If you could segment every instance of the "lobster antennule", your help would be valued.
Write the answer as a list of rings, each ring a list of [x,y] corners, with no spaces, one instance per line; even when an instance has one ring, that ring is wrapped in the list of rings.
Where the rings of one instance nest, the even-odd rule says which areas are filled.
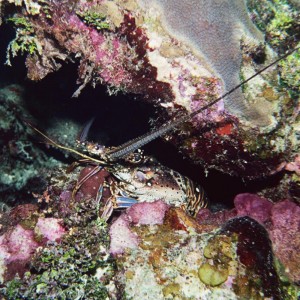
[[[79,132],[78,138],[78,142],[82,143],[86,141],[87,140],[88,134],[93,123],[95,119],[95,117],[92,117],[84,126],[80,133]]]
[[[150,142],[159,137],[174,129],[181,124],[189,120],[201,112],[207,109],[218,102],[226,97],[231,94],[238,89],[269,68],[275,65],[280,61],[284,59],[296,51],[300,50],[300,46],[289,51],[288,52],[260,70],[256,73],[245,80],[221,96],[212,101],[206,105],[203,106],[197,110],[189,114],[184,115],[172,122],[169,122],[163,125],[159,128],[143,135],[139,137],[125,143],[113,149],[106,152],[105,155],[109,161],[113,161],[124,157],[134,151]]]

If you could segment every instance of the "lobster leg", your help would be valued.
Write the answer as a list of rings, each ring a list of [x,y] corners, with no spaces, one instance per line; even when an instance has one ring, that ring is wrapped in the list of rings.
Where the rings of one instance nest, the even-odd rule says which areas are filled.
[[[134,204],[138,203],[138,200],[133,198],[125,197],[118,196],[117,198],[116,196],[116,208],[128,208],[132,206]]]
[[[110,198],[106,201],[104,208],[103,213],[102,211],[101,218],[104,219],[106,221],[108,220],[111,215],[112,215],[113,211],[114,208],[113,203]]]
[[[123,209],[131,207],[134,204],[138,203],[138,200],[132,198],[117,196],[118,197],[111,196],[106,202],[104,208],[103,213],[102,211],[101,218],[103,218],[106,222],[112,214],[114,209]]]

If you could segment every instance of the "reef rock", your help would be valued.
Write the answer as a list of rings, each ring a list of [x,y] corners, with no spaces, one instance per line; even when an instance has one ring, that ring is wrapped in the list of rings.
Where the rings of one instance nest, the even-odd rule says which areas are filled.
[[[274,4],[277,14],[268,14],[269,18],[266,22],[271,23],[273,27],[259,26],[264,32],[259,31],[252,22],[245,1],[173,1],[171,5],[165,0],[144,1],[140,0],[122,1],[43,1],[31,2],[8,1],[15,4],[15,15],[5,15],[18,29],[16,38],[9,44],[8,57],[17,55],[18,51],[28,52],[26,63],[29,79],[39,80],[61,67],[61,61],[72,60],[75,55],[80,61],[78,72],[81,85],[75,93],[76,97],[88,82],[100,82],[106,84],[111,93],[118,91],[138,94],[157,108],[158,116],[155,126],[196,110],[239,83],[240,79],[249,77],[276,58],[276,51],[280,53],[297,45],[297,37],[292,39],[283,34],[273,49],[265,44],[264,31],[267,35],[284,32],[285,28],[278,19],[281,13],[289,19],[289,26],[294,28],[297,21],[297,7]],[[179,129],[179,135],[167,134],[166,139],[176,144],[183,153],[207,168],[215,168],[227,173],[247,177],[260,177],[279,171],[282,164],[292,163],[298,150],[297,136],[299,129],[297,106],[298,94],[293,92],[297,87],[297,75],[291,77],[290,73],[299,74],[298,54],[294,53],[286,62],[281,64],[283,88],[278,82],[278,73],[274,67],[254,79],[245,86],[200,114]],[[266,9],[249,2],[252,10]],[[292,89],[289,95],[287,87]],[[30,4],[35,4],[35,10]],[[39,12],[39,18],[34,17]]]
[[[300,234],[299,236],[300,228],[300,207],[294,203],[286,200],[275,204],[274,205],[271,212],[271,217],[272,225],[270,229],[270,236],[273,242],[275,255],[278,257],[285,267],[285,271],[291,279],[299,284],[300,282],[300,267],[299,269],[300,261]]]
[[[300,218],[300,209],[299,205],[289,200],[285,200],[274,203],[269,199],[264,198],[255,194],[245,193],[236,196],[234,200],[235,208],[231,210],[225,210],[214,213],[212,213],[207,209],[201,209],[196,218],[200,225],[211,225],[216,224],[220,226],[233,218],[240,216],[245,216],[250,217],[264,226],[268,232],[271,240],[276,258],[281,262],[284,267],[284,274],[290,278],[294,282],[298,283],[300,279],[299,272],[300,258],[299,254],[300,244],[299,238]]]
[[[279,277],[275,268],[271,244],[266,229],[253,219],[246,217],[237,217],[224,222],[221,227],[214,225],[201,225],[187,215],[179,208],[168,208],[158,209],[159,201],[152,203],[140,203],[133,206],[112,223],[110,231],[111,245],[115,245],[110,250],[116,260],[118,270],[116,277],[118,286],[123,286],[124,292],[130,299],[224,299],[236,299],[243,298],[248,299],[269,297],[273,299],[293,299],[289,294],[293,289],[288,292],[282,288]],[[143,220],[136,217],[136,211],[150,212],[146,226]],[[163,222],[160,221],[163,214]],[[132,213],[135,217],[133,222]]]
[[[36,193],[39,189],[44,187],[47,174],[46,170],[62,164],[53,158],[46,158],[43,152],[33,142],[30,138],[29,130],[24,121],[25,120],[33,119],[29,111],[28,104],[24,100],[24,88],[16,84],[12,84],[5,86],[1,86],[0,91],[0,113],[1,117],[0,126],[0,142],[1,146],[0,153],[0,192],[1,200],[10,206],[15,202],[12,192],[18,193],[18,198],[23,198],[24,195],[32,194],[32,192]],[[22,196],[21,192],[25,193]]]
[[[74,181],[73,173],[61,176],[66,171],[62,169],[51,173],[52,184],[40,195],[36,195],[35,204],[18,205],[10,210],[0,214],[0,277],[1,281],[0,296],[7,300],[20,299],[75,299],[79,297],[86,299],[107,299],[109,290],[112,299],[117,299],[114,283],[111,279],[114,272],[114,262],[108,252],[109,244],[107,225],[98,218],[99,207],[99,200],[94,194],[94,188],[96,183],[100,184],[106,174],[104,171],[89,180],[82,189],[72,197]],[[89,168],[83,168],[82,173],[74,171],[76,178],[80,178]]]
[[[67,174],[62,170],[53,171],[50,184],[42,194],[37,196],[35,203],[20,205],[0,215],[0,257],[2,282],[0,293],[9,300],[24,298],[28,299],[53,298],[75,299],[79,297],[86,299],[209,299],[284,299],[291,300],[295,299],[297,291],[299,257],[298,253],[299,207],[290,201],[283,201],[275,204],[254,194],[242,194],[237,196],[235,200],[236,209],[212,213],[207,209],[200,210],[196,219],[191,217],[181,208],[166,204],[163,199],[144,203],[142,195],[138,203],[133,205],[125,211],[115,210],[107,223],[101,218],[102,208],[111,196],[112,189],[116,187],[116,182],[104,168],[94,173],[78,188],[74,189],[92,171],[94,166],[87,166],[80,170],[76,169]],[[99,185],[104,186],[102,196],[99,196]],[[275,264],[274,255],[281,263]],[[287,274],[290,281],[283,276]]]

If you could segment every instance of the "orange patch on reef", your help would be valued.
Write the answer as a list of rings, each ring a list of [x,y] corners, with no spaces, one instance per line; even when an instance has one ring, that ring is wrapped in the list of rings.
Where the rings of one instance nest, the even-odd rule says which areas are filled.
[[[220,135],[230,135],[232,133],[233,129],[234,128],[232,123],[228,123],[226,124],[221,126],[216,129],[216,133]]]
[[[208,232],[216,228],[218,226],[200,224],[192,217],[186,214],[186,213],[183,209],[176,207],[174,208],[170,208],[165,215],[164,224],[168,226],[174,230],[183,230],[188,232],[191,228],[195,230],[198,233]]]

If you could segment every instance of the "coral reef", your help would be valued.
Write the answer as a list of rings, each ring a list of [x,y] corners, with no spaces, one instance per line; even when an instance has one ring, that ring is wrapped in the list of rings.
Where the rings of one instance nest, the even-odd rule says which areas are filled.
[[[85,194],[81,191],[77,193],[75,200],[71,196],[74,185],[74,176],[79,176],[79,172],[74,172],[68,176],[61,176],[62,169],[52,173],[50,185],[42,195],[37,195],[36,204],[18,205],[10,211],[2,214],[0,220],[2,234],[0,243],[2,280],[1,293],[6,299],[34,299],[38,298],[49,299],[107,299],[109,289],[111,297],[115,298],[116,289],[111,279],[115,269],[113,260],[108,253],[108,233],[106,225],[99,220],[98,213],[98,203],[91,197],[89,193]]]
[[[172,4],[167,1],[159,0],[157,1],[144,1],[148,8],[156,4],[161,11],[165,25],[170,33],[174,36],[178,36],[181,41],[192,45],[195,51],[202,54],[224,83],[225,90],[229,90],[236,86],[239,82],[239,77],[240,67],[242,60],[242,54],[240,50],[241,37],[244,35],[250,40],[258,44],[263,42],[263,35],[251,22],[247,14],[247,8],[242,0],[234,2],[217,0],[208,2],[204,1],[173,1]],[[225,107],[229,112],[240,115],[247,114],[247,104],[243,103],[243,96],[240,90],[225,100]]]
[[[116,275],[119,286],[123,286],[125,298],[134,299],[151,299],[155,298],[160,299],[237,299],[241,298],[250,299],[264,299],[268,297],[275,299],[293,299],[296,292],[295,288],[284,289],[280,281],[274,264],[271,244],[266,229],[254,220],[248,217],[234,218],[224,223],[220,230],[216,232],[211,230],[219,226],[211,226],[201,225],[185,215],[179,208],[170,208],[166,210],[156,211],[157,203],[136,204],[113,223],[110,232],[111,242],[114,246],[110,251],[115,256],[119,271]],[[143,216],[147,215],[148,209],[152,215],[153,221],[147,220],[152,225],[143,225]],[[139,220],[135,212],[132,216],[134,210],[144,211]],[[164,219],[161,223],[159,215],[164,214]],[[123,235],[124,225],[127,233]],[[130,221],[134,217],[135,222]],[[131,237],[127,239],[129,233]],[[153,214],[154,210],[157,215]],[[133,245],[130,241],[134,241]]]
[[[216,213],[212,213],[207,209],[201,210],[197,216],[197,220],[200,224],[209,225],[217,224],[221,225],[232,218],[238,216],[247,216],[252,218],[258,222],[264,225],[268,232],[274,248],[274,253],[278,259],[284,266],[285,270],[282,272],[295,282],[299,282],[300,278],[299,273],[299,269],[300,259],[298,250],[300,246],[299,236],[298,232],[300,224],[299,206],[293,202],[288,200],[280,201],[276,203],[271,202],[271,200],[261,197],[255,194],[246,193],[237,195],[234,200],[235,208],[230,211],[221,211]]]
[[[300,222],[299,131],[299,53],[295,52],[279,65],[256,78],[227,99],[223,99],[179,128],[177,134],[169,133],[165,138],[196,163],[202,163],[205,168],[214,168],[231,175],[252,178],[284,172],[281,183],[259,192],[238,194],[233,201],[234,208],[211,212],[207,205],[203,189],[184,176],[149,157],[140,160],[137,152],[133,165],[129,157],[119,161],[110,161],[98,166],[96,161],[82,160],[84,167],[75,163],[66,170],[63,164],[34,146],[23,120],[35,120],[22,98],[23,89],[15,84],[0,89],[0,143],[2,147],[0,173],[0,295],[5,299],[276,299],[295,300],[299,295],[300,274],[299,237]],[[168,1],[121,0],[62,0],[0,0],[0,17],[16,28],[16,36],[8,46],[7,63],[13,65],[15,56],[25,55],[28,78],[38,82],[67,63],[78,62],[78,87],[73,96],[78,96],[86,85],[104,84],[109,93],[133,93],[156,108],[157,116],[152,121],[153,128],[198,109],[257,71],[283,53],[299,44],[299,7],[292,1],[229,1],[225,0],[201,1],[173,1],[171,7]],[[75,121],[59,118],[45,106],[36,104],[35,109],[41,116],[49,135],[66,150],[73,145],[80,127]],[[96,145],[83,140],[79,151]]]
[[[289,201],[280,202],[275,204],[254,194],[240,194],[235,199],[235,209],[231,211],[221,211],[213,214],[206,209],[201,210],[195,220],[183,210],[159,200],[150,203],[144,202],[142,194],[138,202],[121,214],[115,211],[107,224],[100,218],[103,204],[111,197],[111,193],[115,187],[115,181],[107,170],[103,169],[91,176],[80,186],[74,190],[77,181],[81,182],[94,167],[88,166],[84,168],[78,168],[67,174],[62,169],[52,171],[47,189],[42,193],[36,195],[36,203],[15,206],[12,210],[2,213],[0,219],[1,228],[0,247],[2,285],[1,292],[5,299],[39,298],[52,299],[59,297],[63,299],[142,299],[218,299],[222,298],[229,299],[263,299],[267,297],[275,299],[294,299],[298,289],[292,282],[297,283],[299,279],[299,257],[298,252],[299,206]],[[274,264],[271,240],[273,244],[277,264]],[[102,197],[99,199],[99,186],[106,186],[102,190]]]
[[[43,151],[34,145],[34,141],[30,137],[30,133],[28,127],[23,120],[33,120],[33,118],[27,109],[23,96],[24,90],[21,86],[15,84],[6,86],[0,89],[0,113],[1,117],[0,130],[0,142],[1,146],[0,165],[0,192],[2,201],[9,206],[13,205],[15,201],[13,195],[15,192],[20,199],[25,194],[28,198],[27,194],[35,193],[41,188],[45,187],[48,169],[58,166],[62,166],[62,163],[51,157],[47,157]]]
[[[76,57],[80,62],[78,71],[80,87],[73,95],[77,96],[87,83],[104,83],[110,93],[122,92],[140,94],[144,100],[152,103],[157,109],[158,116],[155,126],[175,118],[180,114],[192,112],[239,83],[239,77],[247,78],[276,57],[275,50],[280,53],[297,45],[298,35],[291,37],[291,32],[297,29],[297,7],[274,4],[276,9],[267,6],[266,1],[260,5],[247,1],[252,13],[249,18],[246,2],[216,1],[177,2],[169,6],[167,1],[115,1],[79,1],[71,3],[56,1],[9,1],[1,10],[6,13],[6,6],[11,8],[5,17],[17,27],[17,35],[9,46],[8,53],[14,57],[19,51],[27,53],[26,62],[29,79],[39,80],[62,66],[62,61],[71,61]],[[299,54],[295,53],[281,63],[280,71],[282,85],[278,83],[276,70],[272,68],[235,93],[231,98],[222,100],[180,128],[179,134],[166,136],[166,139],[176,144],[183,153],[207,168],[215,168],[227,173],[250,178],[269,175],[278,171],[283,163],[290,163],[298,152],[297,139],[298,130],[297,107],[297,79],[299,75]],[[264,33],[256,28],[250,17],[259,24]],[[38,10],[40,18],[34,18]],[[22,5],[26,10],[26,15],[22,11]],[[265,43],[269,41],[273,49]],[[278,37],[276,44],[274,36]],[[268,8],[270,12],[264,14]]]

